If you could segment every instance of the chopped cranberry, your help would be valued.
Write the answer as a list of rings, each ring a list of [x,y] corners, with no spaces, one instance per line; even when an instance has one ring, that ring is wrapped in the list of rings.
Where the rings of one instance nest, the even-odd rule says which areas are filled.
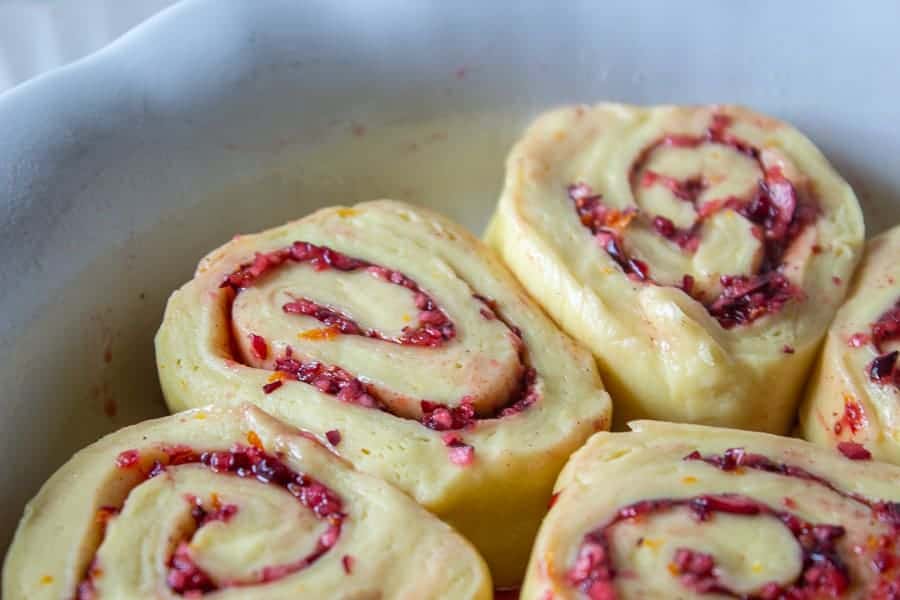
[[[676,228],[671,220],[662,216],[656,216],[653,220],[654,227],[660,235],[668,239],[672,239],[676,232]]]
[[[715,317],[724,328],[729,329],[735,326],[750,323],[765,315],[778,312],[789,301],[802,296],[802,292],[782,274],[777,272],[770,272],[766,274],[751,277],[743,276],[722,276],[721,281],[723,289],[719,296],[707,307],[711,315]]]
[[[869,373],[870,377],[874,382],[881,383],[888,383],[894,381],[894,370],[900,351],[895,350],[879,356],[873,360],[869,368]]]
[[[139,458],[139,452],[133,448],[122,452],[117,456],[116,463],[117,467],[124,469],[130,468],[138,464]]]
[[[731,119],[724,114],[713,115],[712,123],[704,136],[682,134],[666,135],[643,150],[631,168],[631,187],[661,185],[669,189],[676,197],[696,205],[707,184],[700,176],[680,180],[645,168],[652,153],[658,148],[668,146],[695,148],[705,144],[724,145],[747,156],[756,162],[763,175],[755,192],[749,199],[730,198],[710,201],[699,207],[696,221],[686,229],[678,229],[671,220],[661,215],[650,216],[653,228],[661,236],[675,242],[687,252],[695,252],[699,246],[700,227],[703,221],[719,210],[728,209],[737,211],[754,225],[753,230],[764,243],[765,255],[758,273],[742,276],[723,276],[723,292],[705,307],[726,328],[751,323],[761,316],[780,311],[787,302],[803,298],[803,294],[778,271],[785,251],[804,228],[816,219],[816,210],[811,204],[801,202],[797,190],[779,168],[766,168],[761,161],[761,153],[757,148],[729,133]],[[567,192],[583,225],[588,228],[607,253],[632,280],[652,282],[646,265],[629,257],[623,249],[621,230],[611,226],[610,220],[616,211],[606,206],[601,195],[595,194],[587,184],[580,182],[568,186]],[[681,286],[690,295],[693,289],[693,279],[686,275]],[[632,217],[636,216],[634,209],[629,209]]]
[[[353,557],[349,555],[344,555],[342,558],[342,565],[344,570],[347,575],[352,574],[353,565],[354,561]]]
[[[269,394],[280,388],[283,384],[283,381],[279,380],[276,380],[263,385],[262,389],[265,394]]]
[[[454,464],[460,466],[466,466],[471,465],[474,461],[474,455],[475,451],[473,447],[466,444],[459,445],[450,447],[449,452],[450,461]]]
[[[863,446],[855,442],[843,441],[838,443],[837,449],[846,457],[852,460],[870,460],[872,457],[871,453]]]
[[[250,334],[252,352],[257,359],[264,360],[268,357],[268,347],[265,339],[257,334]]]
[[[552,508],[556,503],[558,499],[561,492],[557,492],[553,493],[548,504],[548,508]]]
[[[668,176],[649,170],[645,170],[641,182],[642,187],[651,187],[658,184],[663,186],[668,189],[679,199],[689,202],[696,202],[700,195],[706,188],[706,183],[699,177],[694,177],[683,180],[679,180],[673,177]]]
[[[880,347],[887,342],[900,338],[900,300],[895,305],[878,319],[872,326],[872,340],[876,347]]]
[[[186,543],[182,542],[177,548],[170,561],[166,581],[173,592],[182,596],[194,594],[200,595],[214,591],[216,587],[209,576],[195,562]]]
[[[789,345],[785,344],[787,345],[784,345],[782,351],[786,354],[794,354],[795,352],[795,348],[794,350],[793,346]]]
[[[340,431],[336,430],[330,430],[325,433],[328,442],[334,447],[338,446],[341,441],[342,437]]]
[[[268,454],[254,444],[248,447],[236,446],[231,450],[198,453],[184,445],[162,446],[170,465],[197,464],[206,466],[216,473],[230,473],[242,478],[254,478],[264,483],[277,485],[287,490],[319,518],[328,520],[329,526],[319,539],[316,549],[310,554],[294,562],[264,568],[255,579],[217,584],[196,563],[191,555],[189,543],[192,536],[178,544],[167,565],[166,583],[174,593],[188,597],[198,596],[228,587],[253,585],[281,578],[309,566],[337,542],[345,516],[342,510],[342,502],[330,489],[306,475],[294,472],[278,458]],[[212,521],[228,522],[239,511],[235,504],[222,504],[214,493],[209,510],[197,497],[189,494],[186,498],[191,505],[191,514],[195,521],[195,532]],[[76,590],[76,600],[86,600],[95,598],[94,580],[99,573],[94,560]],[[105,533],[105,522],[119,511],[114,507],[103,507],[101,538]],[[145,475],[148,479],[154,476],[156,468],[162,464],[157,461],[153,470]],[[247,437],[258,436],[252,430]]]
[[[867,420],[862,406],[851,396],[845,394],[844,401],[844,411],[840,419],[835,423],[834,428],[835,434],[839,434],[843,431],[845,427],[849,430],[851,434],[855,434],[862,430],[867,424]]]
[[[869,336],[864,333],[854,333],[848,340],[848,345],[852,347],[857,348],[861,347],[869,343]]]
[[[423,413],[422,422],[427,428],[439,431],[444,431],[454,429],[461,429],[474,424],[476,417],[474,408],[471,401],[463,401],[459,406],[453,407],[427,401],[421,401],[421,408]]]

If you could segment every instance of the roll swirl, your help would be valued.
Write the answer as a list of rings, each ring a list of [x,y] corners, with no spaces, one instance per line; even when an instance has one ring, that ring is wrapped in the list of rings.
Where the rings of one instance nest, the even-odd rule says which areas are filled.
[[[375,598],[491,598],[490,576],[482,559],[464,539],[401,492],[374,477],[357,472],[308,434],[283,424],[251,405],[231,409],[203,408],[147,422],[115,432],[78,453],[49,480],[26,509],[3,568],[3,596],[11,600],[49,598],[97,600],[105,598]]]
[[[522,593],[522,600],[677,598],[738,598],[748,600],[797,600],[833,598],[885,600],[900,596],[900,470],[895,466],[848,458],[833,449],[822,449],[799,440],[719,428],[643,421],[632,423],[633,432],[595,435],[567,464],[555,488],[554,503],[539,532]]]
[[[382,200],[349,208],[326,209],[297,221],[259,234],[239,236],[203,259],[193,280],[172,295],[157,340],[158,369],[168,404],[177,410],[205,403],[228,404],[249,401],[284,420],[316,433],[351,463],[400,487],[471,539],[486,558],[499,585],[515,583],[523,571],[529,547],[548,500],[553,481],[566,458],[593,432],[610,426],[610,405],[591,356],[554,327],[489,250],[461,227],[428,210]]]
[[[802,382],[857,262],[864,235],[862,215],[853,192],[807,138],[788,125],[741,108],[728,106],[643,108],[610,104],[559,109],[538,118],[510,152],[504,190],[487,236],[523,284],[561,326],[593,351],[615,403],[617,427],[636,417],[737,427],[785,434],[793,421]]]

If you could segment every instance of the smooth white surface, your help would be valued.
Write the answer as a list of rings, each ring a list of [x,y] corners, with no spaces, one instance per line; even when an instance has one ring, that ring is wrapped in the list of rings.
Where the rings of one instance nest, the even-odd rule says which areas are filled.
[[[54,0],[0,0],[0,93],[30,78],[80,58],[104,46],[150,16],[173,4],[177,0]]]
[[[899,3],[867,2],[865,11],[850,3],[696,1],[689,4],[658,2],[470,3],[195,0],[173,7],[98,55],[0,95],[0,310],[2,452],[9,466],[1,474],[0,546],[4,546],[26,499],[73,450],[126,423],[162,413],[151,343],[168,292],[188,279],[198,257],[236,232],[260,230],[327,204],[350,203],[385,196],[427,203],[480,230],[499,192],[504,154],[524,123],[539,110],[560,103],[606,99],[642,103],[732,101],[788,119],[813,138],[855,187],[863,202],[870,232],[900,221],[900,72]],[[102,406],[114,398],[117,416],[106,417]]]

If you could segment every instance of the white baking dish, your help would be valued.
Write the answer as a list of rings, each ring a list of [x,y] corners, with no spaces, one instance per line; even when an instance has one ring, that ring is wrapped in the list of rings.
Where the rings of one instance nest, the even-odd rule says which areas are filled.
[[[388,197],[433,205],[477,230],[483,226],[500,188],[504,153],[524,123],[541,108],[562,103],[608,99],[641,103],[736,101],[789,120],[811,136],[855,187],[863,203],[870,233],[900,220],[900,39],[896,34],[900,5],[893,2],[852,3],[594,2],[456,3],[196,0],[176,6],[95,56],[0,95],[0,326],[3,453],[0,547],[5,547],[25,501],[74,450],[123,425],[163,413],[151,345],[167,294],[189,277],[197,258],[235,233],[259,230],[325,205]]]

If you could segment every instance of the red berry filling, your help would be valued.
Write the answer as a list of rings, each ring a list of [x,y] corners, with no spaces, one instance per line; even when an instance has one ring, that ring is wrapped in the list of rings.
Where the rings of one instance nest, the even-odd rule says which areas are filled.
[[[844,456],[852,460],[869,460],[873,457],[870,452],[860,444],[855,442],[845,441],[838,443],[837,448]]]
[[[125,469],[135,466],[139,460],[139,454],[137,450],[132,449],[121,452],[117,457],[116,461],[117,467]]]
[[[251,340],[251,348],[254,355],[261,360],[265,360],[268,355],[268,347],[264,338],[255,334],[251,334],[250,338]]]
[[[862,332],[853,334],[848,341],[849,347],[858,348],[871,343],[879,354],[867,367],[869,378],[875,383],[900,387],[900,372],[896,368],[898,358],[900,354],[897,350],[885,351],[883,345],[900,340],[900,299],[870,327],[871,333],[867,334]]]
[[[336,430],[330,430],[325,433],[328,443],[335,447],[339,445],[342,438],[340,431]]]
[[[158,461],[143,475],[148,479],[162,473],[166,467],[188,464],[203,465],[215,473],[257,480],[263,484],[275,485],[284,489],[319,519],[328,522],[328,527],[319,538],[315,549],[308,555],[294,562],[266,567],[247,579],[217,582],[197,565],[190,547],[191,538],[204,526],[215,521],[228,522],[239,510],[235,504],[221,504],[214,494],[209,506],[195,496],[187,496],[195,528],[187,539],[180,541],[168,563],[167,584],[176,595],[195,597],[221,589],[252,586],[274,581],[299,571],[311,565],[336,544],[345,518],[341,499],[331,490],[308,475],[294,471],[281,460],[257,447],[236,445],[229,451],[209,451],[200,453],[181,445],[161,448],[166,456],[165,465]],[[95,580],[103,574],[94,559],[84,578],[77,587],[76,600],[93,600],[96,596]],[[119,509],[108,507],[101,521],[101,544],[105,533],[105,523],[119,514]],[[121,468],[121,457],[127,454],[129,463],[133,452],[135,465],[139,457],[136,450],[129,450],[118,457],[116,463]]]
[[[406,327],[399,338],[390,338],[376,330],[362,330],[352,318],[305,298],[298,299],[283,306],[285,312],[313,317],[328,326],[337,328],[343,334],[371,337],[394,343],[405,345],[438,346],[455,336],[455,326],[449,318],[418,285],[415,281],[401,273],[363,260],[351,257],[330,248],[297,240],[291,247],[257,254],[252,262],[243,264],[223,281],[221,287],[230,287],[237,292],[251,286],[266,273],[288,262],[311,264],[316,271],[332,269],[349,272],[365,269],[374,276],[390,284],[402,286],[411,292],[420,311],[418,326]],[[252,340],[254,354],[261,359],[265,359],[265,351],[258,352],[257,338],[265,349],[265,341],[255,335]]]
[[[749,517],[768,516],[777,519],[790,531],[799,546],[803,560],[802,570],[789,585],[769,582],[751,594],[738,593],[723,583],[721,574],[712,555],[683,547],[676,550],[669,568],[684,587],[700,594],[714,594],[749,600],[810,600],[823,597],[838,597],[848,590],[851,584],[850,574],[839,554],[837,544],[847,533],[841,525],[811,523],[790,512],[779,510],[757,500],[739,494],[710,494],[690,498],[645,500],[621,508],[610,521],[585,536],[575,562],[568,574],[569,582],[591,598],[616,598],[614,580],[620,574],[613,562],[609,539],[610,530],[621,522],[641,518],[683,507],[689,509],[699,523],[707,522],[718,513]],[[762,455],[750,453],[740,448],[732,448],[719,455],[704,456],[695,450],[684,458],[689,461],[701,461],[726,472],[749,468],[810,481],[869,508],[877,520],[890,526],[892,531],[879,537],[871,564],[878,576],[868,597],[895,600],[900,578],[900,558],[896,543],[900,530],[900,503],[875,501],[839,489],[825,479],[798,467],[776,462]],[[872,552],[871,548],[853,547],[855,553]],[[796,506],[794,499],[784,499],[788,509]]]
[[[853,435],[862,430],[867,425],[867,420],[862,405],[850,396],[844,396],[844,410],[839,420],[835,422],[833,430],[836,435],[840,435],[845,428]]]
[[[716,115],[704,136],[667,135],[644,149],[632,166],[630,175],[632,187],[664,186],[678,198],[696,205],[707,184],[700,176],[694,176],[681,180],[644,168],[653,152],[662,147],[696,148],[705,144],[723,145],[749,157],[757,163],[763,176],[754,194],[748,199],[731,198],[709,201],[697,208],[697,217],[691,226],[684,229],[676,227],[670,219],[661,215],[643,215],[635,207],[621,211],[605,206],[601,194],[595,194],[586,183],[576,183],[568,186],[568,196],[572,200],[579,219],[606,252],[631,279],[655,284],[645,263],[629,255],[623,244],[623,231],[633,219],[648,222],[659,235],[675,243],[685,252],[695,252],[699,246],[701,226],[706,219],[722,209],[734,210],[753,224],[758,235],[764,242],[764,258],[758,272],[751,275],[727,275],[720,278],[723,288],[718,297],[704,304],[708,311],[726,329],[750,323],[767,314],[778,313],[788,301],[803,298],[803,293],[780,272],[784,254],[802,230],[816,219],[816,209],[809,204],[800,201],[796,188],[778,168],[765,168],[757,148],[729,133],[731,118],[725,115]],[[690,295],[694,295],[694,281],[690,275],[685,275],[681,288]]]
[[[352,572],[354,561],[353,557],[349,555],[344,555],[342,558],[342,565],[345,572],[348,575],[352,574]]]
[[[229,304],[229,315],[236,294],[252,286],[269,272],[287,263],[308,263],[317,271],[332,269],[348,272],[363,270],[388,283],[409,289],[419,313],[417,326],[405,328],[399,337],[391,337],[376,329],[364,329],[351,317],[307,298],[298,298],[282,307],[284,312],[312,317],[326,325],[331,335],[356,335],[402,345],[437,347],[456,337],[455,325],[434,300],[412,279],[400,272],[364,260],[351,257],[330,248],[298,240],[287,248],[256,254],[253,261],[243,264],[223,281],[220,287],[232,289],[234,293]],[[472,427],[482,418],[502,418],[512,416],[525,410],[539,399],[535,370],[529,366],[521,331],[503,318],[494,300],[475,293],[472,298],[484,305],[479,311],[486,320],[500,320],[508,327],[518,349],[522,372],[519,385],[506,404],[492,415],[480,417],[476,414],[472,399],[464,398],[458,407],[421,400],[422,424],[435,431],[457,430]],[[262,388],[265,394],[270,394],[282,387],[284,381],[298,381],[314,386],[322,392],[336,397],[342,401],[364,407],[388,411],[387,404],[380,400],[375,389],[341,367],[295,358],[291,347],[287,347],[285,355],[275,359],[274,369],[282,377],[268,381]],[[471,464],[475,450],[467,445],[451,448],[451,460],[457,464]],[[266,339],[251,333],[251,350],[257,359],[265,360],[269,354]],[[634,269],[646,277],[646,265],[633,260]]]

